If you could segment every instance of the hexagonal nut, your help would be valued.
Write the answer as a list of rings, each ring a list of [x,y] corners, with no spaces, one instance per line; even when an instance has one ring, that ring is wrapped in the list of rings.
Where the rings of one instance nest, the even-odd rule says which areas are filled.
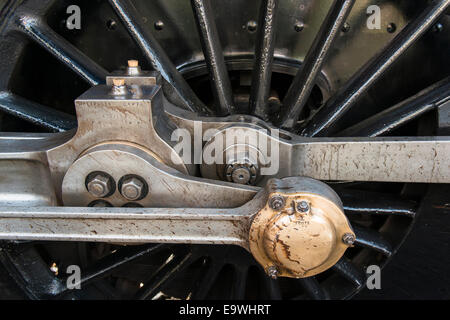
[[[347,245],[351,246],[355,243],[356,239],[355,235],[351,233],[345,233],[342,238],[342,241]]]
[[[278,275],[279,272],[277,267],[275,266],[270,266],[270,267],[266,269],[268,270],[266,272],[269,277],[273,279],[277,279]]]
[[[309,202],[305,200],[301,200],[296,202],[296,210],[301,213],[308,213],[310,210],[310,206]]]
[[[122,195],[123,196],[128,200],[133,201],[141,198],[143,194],[144,188],[144,184],[139,178],[135,177],[131,177],[123,180],[120,191]]]
[[[97,174],[95,177],[90,180],[87,184],[87,188],[90,194],[96,197],[100,198],[104,197],[109,194],[111,190],[110,183],[110,178],[107,176],[101,174]]]
[[[278,211],[282,209],[285,205],[285,198],[280,195],[273,195],[269,200],[269,205],[271,209]]]

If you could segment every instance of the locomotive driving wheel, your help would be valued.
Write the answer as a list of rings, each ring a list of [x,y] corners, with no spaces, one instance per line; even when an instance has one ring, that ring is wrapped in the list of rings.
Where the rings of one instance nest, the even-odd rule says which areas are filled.
[[[0,282],[10,296],[37,299],[343,299],[354,297],[365,287],[368,266],[384,267],[401,249],[406,238],[414,229],[419,213],[430,209],[424,199],[431,185],[450,183],[448,124],[450,86],[448,57],[450,0],[405,2],[336,0],[330,1],[295,0],[228,1],[208,0],[139,1],[121,0],[97,1],[13,0],[0,2],[0,180],[0,227],[2,275]],[[192,158],[205,156],[206,149],[229,134],[266,131],[272,150],[279,150],[279,170],[265,174],[266,164],[259,145],[247,139],[245,152],[225,153],[235,145],[223,145],[223,163],[188,163],[184,156],[174,154],[173,132],[180,128],[193,135],[199,122],[202,130],[215,129],[214,134],[200,141],[199,151],[194,148]],[[66,284],[71,265],[81,269],[80,289],[71,290]],[[380,10],[380,26],[368,28],[374,6]],[[72,25],[78,14],[80,27]]]

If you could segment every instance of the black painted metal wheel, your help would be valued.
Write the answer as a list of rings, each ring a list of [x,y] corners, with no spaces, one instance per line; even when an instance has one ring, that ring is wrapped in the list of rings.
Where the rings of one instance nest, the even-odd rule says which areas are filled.
[[[332,136],[339,133],[349,136],[408,135],[437,135],[434,105],[448,94],[450,67],[447,63],[450,39],[447,30],[450,26],[449,16],[435,13],[449,1],[418,1],[413,4],[376,1],[385,11],[382,28],[370,34],[365,28],[367,1],[358,2],[348,17],[352,1],[328,1],[328,7],[317,1],[279,1],[278,18],[273,25],[271,18],[273,1],[213,1],[215,16],[203,1],[162,1],[132,1],[137,10],[127,1],[77,1],[30,0],[26,1],[0,1],[0,131],[36,132],[63,131],[76,127],[73,100],[90,86],[103,82],[107,72],[118,68],[129,58],[139,58],[144,69],[157,68],[177,90],[176,103],[193,111],[213,110],[219,115],[230,113],[251,113],[294,132],[312,136]],[[318,276],[304,279],[269,279],[247,251],[237,247],[196,245],[155,245],[127,246],[87,243],[3,242],[0,260],[22,295],[29,298],[186,299],[224,298],[237,299],[339,299],[353,297],[365,284],[365,268],[373,264],[383,267],[396,252],[412,228],[427,185],[420,184],[336,182],[330,184],[343,200],[345,210],[356,232],[357,242],[333,268]],[[81,290],[67,290],[65,285],[66,267],[75,264],[83,269]],[[73,3],[79,5],[82,13],[82,30],[68,30],[66,26],[66,8]],[[387,111],[380,117],[380,112],[428,87],[427,92],[403,105],[408,112]],[[218,28],[211,30],[205,27],[214,19]],[[341,116],[352,104],[358,106]],[[311,82],[300,90],[298,84]],[[312,42],[318,31],[322,37]],[[423,107],[423,100],[429,101],[427,109]],[[271,52],[275,52],[275,59],[271,61]],[[335,7],[327,16],[331,4]],[[328,59],[319,61],[325,53]]]

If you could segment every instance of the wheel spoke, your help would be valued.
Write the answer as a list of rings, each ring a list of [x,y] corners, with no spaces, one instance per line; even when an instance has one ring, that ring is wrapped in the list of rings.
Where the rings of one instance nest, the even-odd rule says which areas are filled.
[[[383,215],[395,215],[411,217],[415,216],[417,208],[417,204],[413,201],[405,200],[393,195],[367,191],[345,190],[337,190],[338,193],[343,203],[346,214],[360,214]]]
[[[110,274],[115,270],[124,265],[144,256],[149,257],[159,252],[168,246],[164,244],[157,244],[159,245],[129,246],[125,247],[103,258],[82,272],[82,277],[80,281],[80,286],[83,287],[89,283],[104,277]],[[60,294],[64,294],[67,289],[64,291],[58,293]]]
[[[106,81],[106,76],[108,72],[93,61],[87,56],[54,31],[44,22],[37,18],[30,15],[20,16],[17,22],[21,30],[28,36],[64,64],[71,69],[86,81],[92,85],[97,85]]]
[[[297,73],[284,99],[283,104],[286,109],[281,126],[286,129],[292,129],[295,125],[308,99],[315,84],[324,62],[347,17],[353,6],[355,0],[335,0],[312,45],[306,57],[304,62]]]
[[[60,132],[69,130],[77,126],[76,118],[73,116],[53,109],[28,100],[8,92],[0,92],[0,110],[37,125],[51,130],[55,132]]]
[[[343,276],[345,278],[355,284],[358,288],[365,285],[366,281],[366,276],[363,270],[359,268],[355,265],[348,259],[346,257],[342,257],[333,267],[333,269]]]
[[[159,71],[166,81],[171,84],[182,100],[183,106],[188,110],[205,114],[211,114],[210,110],[204,105],[189,86],[181,74],[176,68],[158,42],[149,31],[141,22],[142,20],[136,8],[127,0],[108,0],[124,24],[131,36],[141,49],[147,59],[151,64],[155,70]]]
[[[322,287],[315,277],[308,277],[310,278],[306,278],[298,279],[299,284],[302,286],[305,291],[307,296],[312,299],[315,300],[328,300],[329,296],[325,289]],[[301,297],[296,297],[298,298],[293,298],[296,299]]]
[[[218,33],[214,19],[214,15],[211,6],[210,0],[190,0],[195,14],[196,21],[200,36],[202,46],[209,73],[212,86],[212,90],[219,115],[227,115],[235,112],[235,108],[233,100],[231,85],[226,67]]]
[[[305,136],[322,136],[329,135],[334,133],[336,123],[358,100],[385,72],[406,50],[428,30],[445,11],[450,5],[450,1],[446,0],[433,1],[419,16],[405,27],[382,52],[377,55],[368,62],[312,117],[309,119],[308,123],[301,133]]]
[[[96,284],[95,282],[95,287],[99,289],[106,297],[105,300],[123,300],[123,297],[122,297],[120,292],[116,290],[116,288],[112,286],[109,282],[97,282]]]
[[[245,267],[235,266],[234,270],[234,274],[232,282],[231,299],[234,300],[242,300],[245,298],[246,288],[248,273],[248,268]]]
[[[374,137],[384,135],[417,118],[431,110],[435,109],[444,102],[450,100],[450,76],[409,98],[403,101],[394,106],[383,111],[341,132],[338,136],[364,136]]]
[[[27,291],[35,299],[48,299],[54,297],[65,290],[66,290],[66,284],[64,283],[51,272],[49,267],[44,261],[32,245],[26,245],[22,246],[14,246],[9,249],[6,249],[0,252],[0,261],[10,273],[18,278],[17,280],[26,292]],[[16,273],[19,271],[20,275]]]
[[[389,256],[392,254],[392,248],[389,242],[385,239],[384,239],[380,233],[367,228],[360,227],[356,226],[353,226],[354,232],[355,230],[356,238],[355,245],[372,249],[381,253],[384,255]]]
[[[277,0],[262,0],[259,13],[258,32],[257,41],[255,51],[255,57],[251,89],[250,102],[250,109],[253,114],[265,120],[268,120],[269,111],[268,108],[268,102],[271,86],[271,81],[272,67],[275,43],[277,7]]]
[[[201,300],[205,299],[213,286],[216,280],[218,275],[222,269],[223,265],[217,263],[213,261],[207,261],[204,266],[203,265],[199,274],[199,278],[195,284],[192,290],[191,299],[194,300]]]
[[[280,300],[282,299],[282,295],[280,287],[278,281],[264,275],[264,282],[266,286],[266,289],[268,294],[268,298],[272,300]]]
[[[151,298],[157,294],[161,290],[162,286],[172,280],[178,273],[188,266],[194,262],[193,257],[191,251],[186,253],[175,253],[173,258],[157,271],[151,278],[144,282],[144,286],[138,291],[135,297],[138,300],[143,300]]]

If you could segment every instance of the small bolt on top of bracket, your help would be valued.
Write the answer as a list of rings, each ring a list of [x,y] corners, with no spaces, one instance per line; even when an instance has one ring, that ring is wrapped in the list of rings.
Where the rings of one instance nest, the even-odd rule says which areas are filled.
[[[141,68],[139,65],[139,61],[137,60],[128,60],[128,64],[127,71],[128,75],[137,75],[141,74]]]
[[[127,88],[125,84],[125,80],[123,79],[115,79],[114,78],[112,87],[111,92],[112,95],[119,96],[126,95],[128,92]]]

